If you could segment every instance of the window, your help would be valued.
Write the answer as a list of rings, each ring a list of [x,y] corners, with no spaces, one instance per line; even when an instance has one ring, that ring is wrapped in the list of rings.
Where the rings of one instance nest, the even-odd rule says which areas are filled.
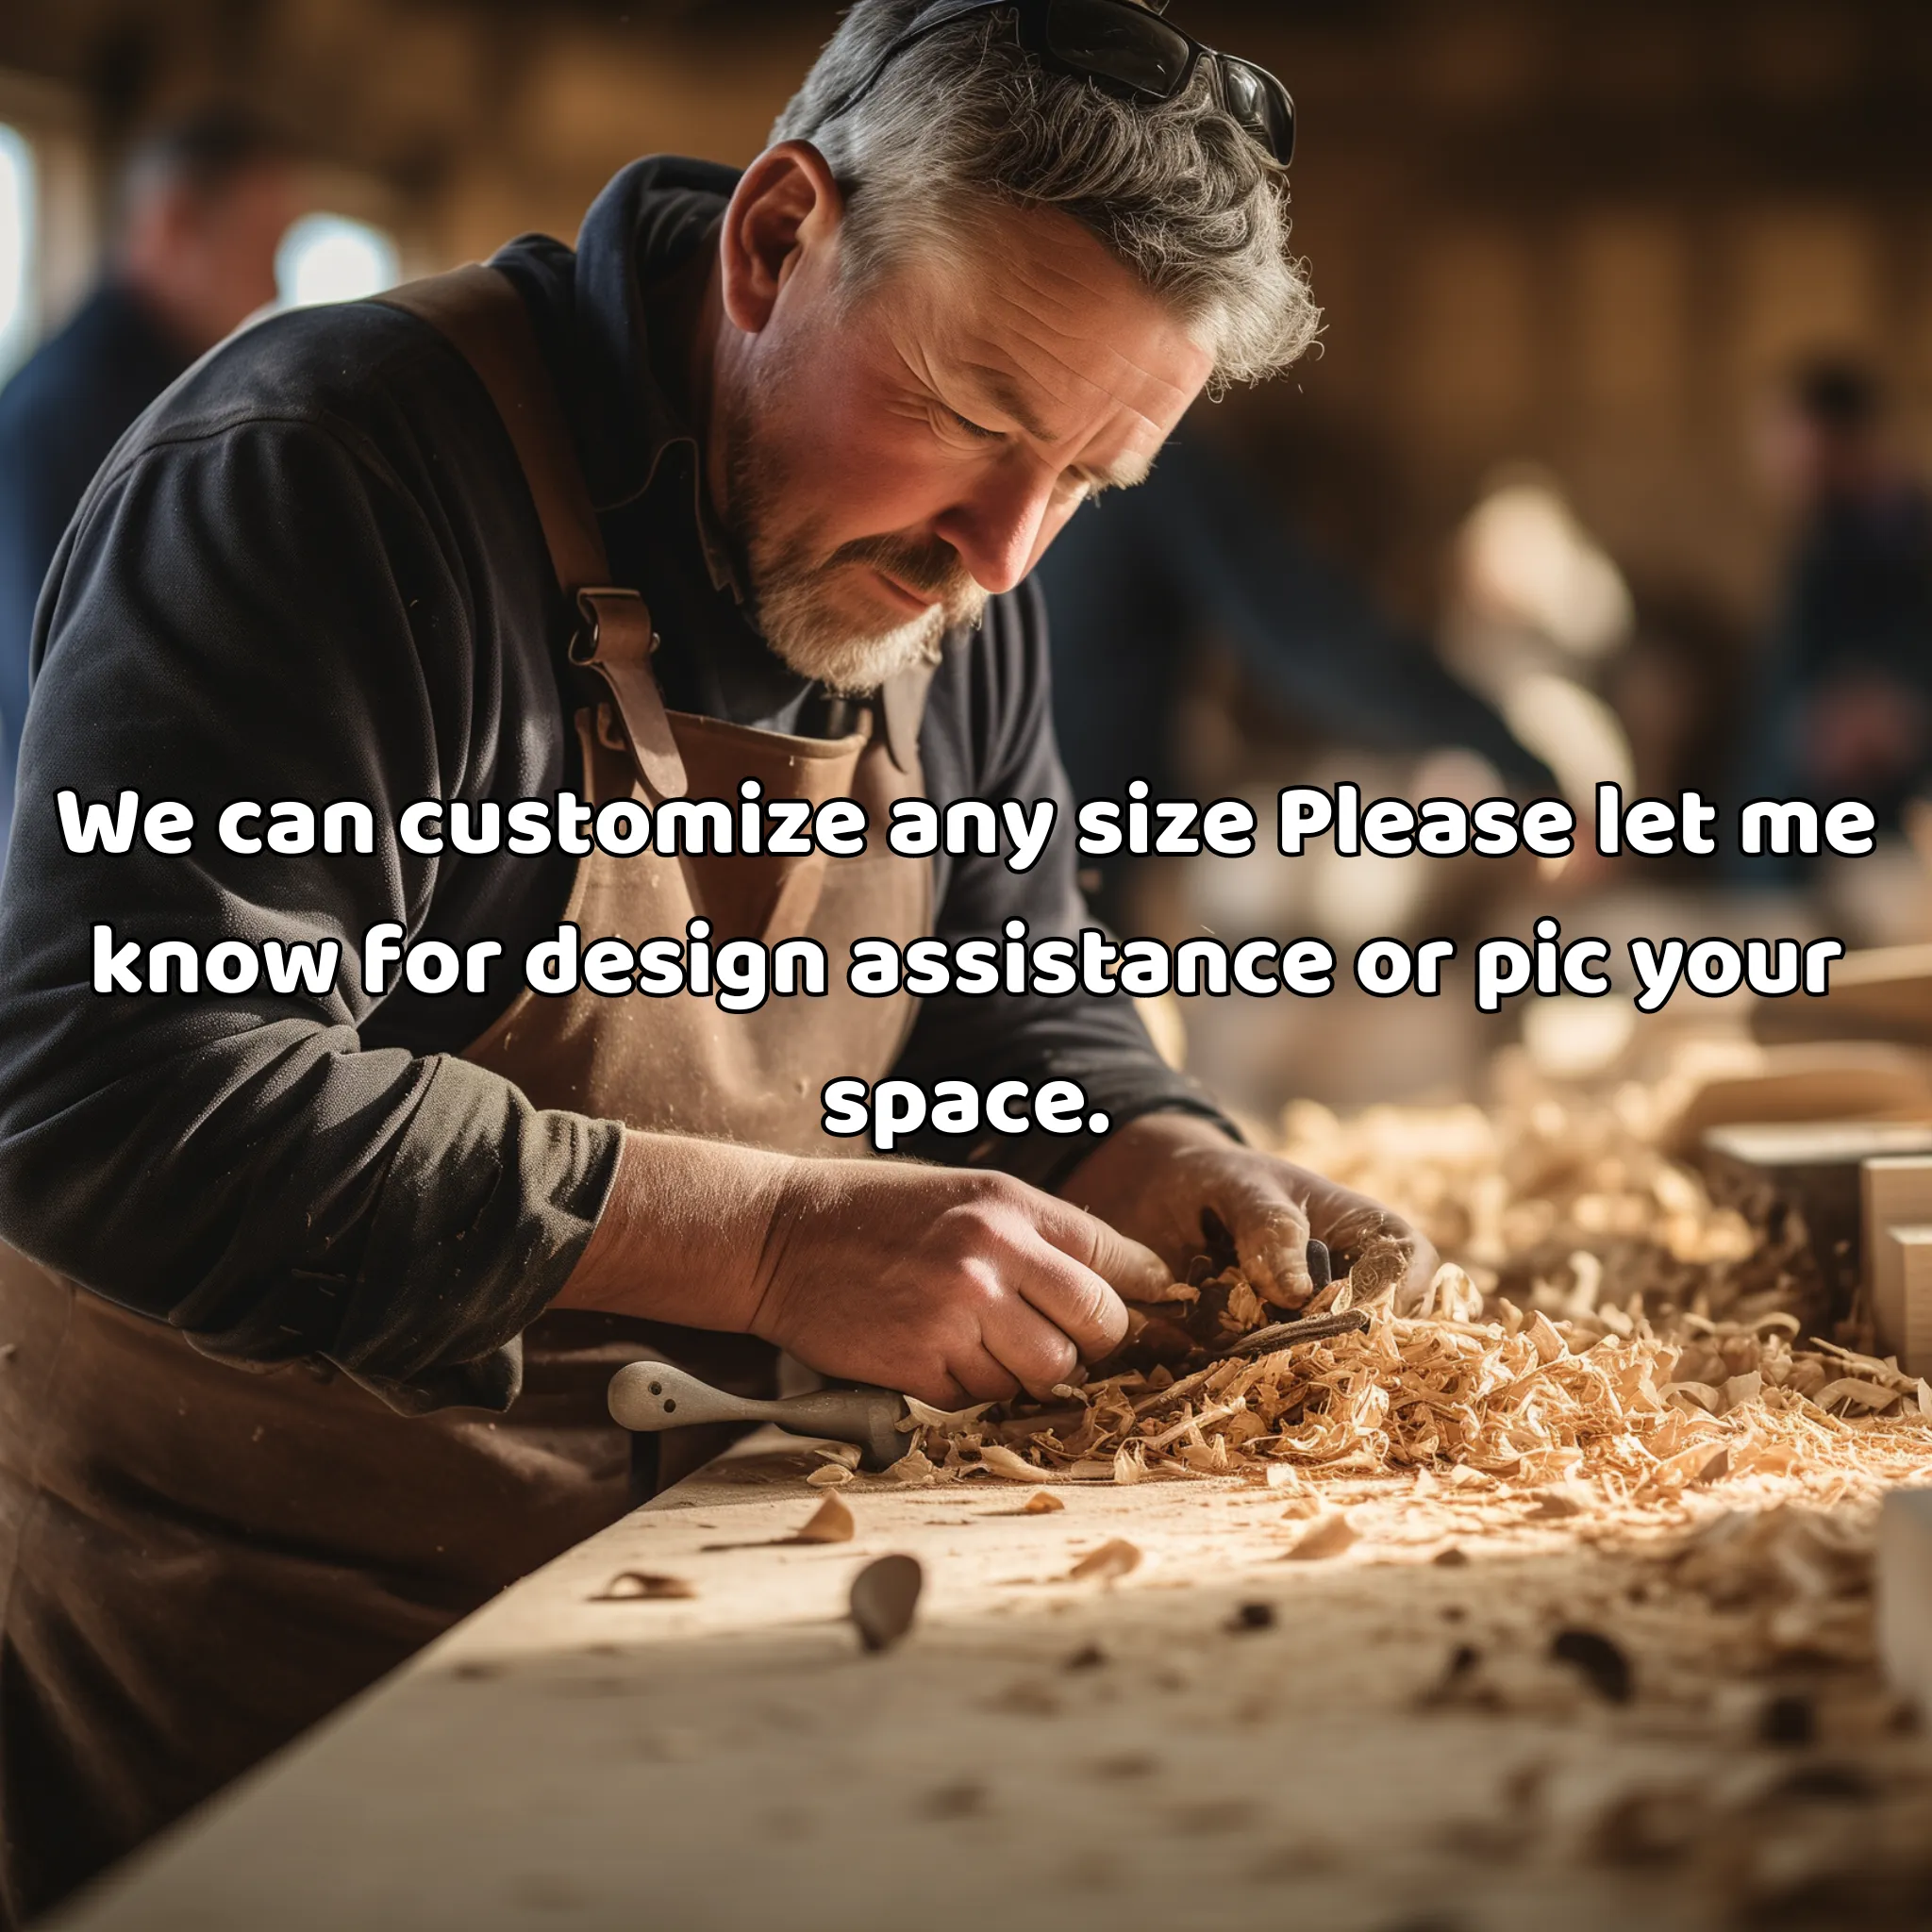
[[[373,225],[338,214],[316,212],[303,216],[291,225],[279,246],[276,262],[277,284],[283,307],[296,307],[359,299],[394,286],[399,274],[396,245],[391,237]]]
[[[32,151],[24,138],[13,128],[0,123],[0,380],[6,379],[29,348],[36,321],[32,264],[34,240],[35,185]]]

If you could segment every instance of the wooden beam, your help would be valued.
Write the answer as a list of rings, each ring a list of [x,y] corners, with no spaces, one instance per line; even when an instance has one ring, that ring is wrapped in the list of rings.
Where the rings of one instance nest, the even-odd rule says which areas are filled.
[[[1902,1369],[1913,1375],[1932,1376],[1932,1224],[1886,1227],[1876,1244],[1878,1280],[1885,1285],[1887,1299],[1882,1305],[1874,1298],[1877,1353],[1896,1357]]]
[[[1914,1338],[1911,1309],[1918,1308],[1917,1323],[1924,1330],[1932,1300],[1932,1156],[1905,1156],[1871,1158],[1860,1164],[1863,1275],[1880,1352],[1899,1355],[1903,1365],[1916,1346],[1923,1366],[1911,1367],[1914,1374],[1926,1373],[1924,1352],[1932,1347],[1932,1328]]]
[[[1876,1564],[1876,1626],[1880,1655],[1891,1688],[1917,1709],[1923,1723],[1932,1723],[1932,1491],[1918,1489],[1898,1491],[1886,1498],[1879,1519]]]

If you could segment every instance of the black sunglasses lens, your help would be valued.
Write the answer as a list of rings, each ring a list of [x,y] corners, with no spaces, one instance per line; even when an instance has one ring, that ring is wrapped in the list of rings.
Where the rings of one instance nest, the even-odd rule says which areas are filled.
[[[1154,15],[1117,0],[1053,0],[1046,20],[1047,50],[1066,66],[1158,99],[1168,99],[1180,88],[1190,69],[1191,44],[1187,38]]]
[[[1247,131],[1268,147],[1281,165],[1289,165],[1294,146],[1294,118],[1292,105],[1285,90],[1274,76],[1245,61],[1223,56],[1223,95],[1227,110]]]

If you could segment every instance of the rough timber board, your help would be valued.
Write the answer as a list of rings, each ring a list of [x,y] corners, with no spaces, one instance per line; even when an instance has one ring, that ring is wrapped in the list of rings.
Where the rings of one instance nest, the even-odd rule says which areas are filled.
[[[791,1450],[714,1468],[526,1580],[88,1898],[60,1924],[91,1932],[225,1932],[225,1928],[658,1928],[725,1932],[779,1921],[791,1932],[1066,1932],[1274,1923],[1364,1932],[1439,1923],[1496,1932],[1710,1926],[1733,1922],[1707,1878],[1656,1855],[1645,1837],[1718,1804],[1752,1845],[1779,1828],[1750,1807],[1792,1761],[1754,1742],[1763,1687],[1740,1680],[1741,1624],[1712,1616],[1686,1635],[1681,1608],[1657,1598],[1654,1555],[1594,1551],[1492,1493],[1418,1499],[1407,1481],[1365,1480],[1351,1494],[1360,1541],[1333,1562],[1283,1561],[1307,1523],[1285,1520],[1280,1495],[1230,1481],[1057,1488],[1064,1511],[1024,1516],[1021,1484],[902,1490],[881,1478],[847,1486],[858,1539],[816,1547],[784,1542],[821,1498],[801,1480],[810,1457]],[[889,1656],[862,1657],[840,1611],[859,1564],[891,1549],[919,1554],[930,1580],[915,1635]],[[1613,1708],[1545,1657],[1550,1630],[1567,1617],[1613,1632],[1638,1661],[1639,1703]],[[1061,1582],[1075,1557],[1113,1535],[1133,1539],[1148,1560],[1113,1590]],[[1466,1643],[1505,1707],[1417,1707]],[[592,1602],[624,1569],[681,1575],[700,1591],[692,1600]],[[1257,1601],[1274,1607],[1274,1626],[1233,1635],[1232,1613]],[[1859,1748],[1905,1759],[1914,1741],[1869,1738]]]
[[[1877,1320],[1877,1346],[1896,1357],[1906,1374],[1932,1377],[1932,1224],[1885,1226],[1878,1245],[1892,1289],[1890,1316]]]
[[[1886,1238],[1886,1230],[1932,1224],[1932,1157],[1895,1156],[1869,1158],[1861,1163],[1861,1196],[1864,1268],[1879,1341],[1885,1353],[1896,1353],[1906,1348],[1903,1257]]]
[[[1923,1724],[1932,1724],[1932,1491],[1898,1491],[1887,1498],[1881,1515],[1877,1541],[1877,1621],[1879,1647],[1885,1669],[1895,1690],[1917,1708]]]

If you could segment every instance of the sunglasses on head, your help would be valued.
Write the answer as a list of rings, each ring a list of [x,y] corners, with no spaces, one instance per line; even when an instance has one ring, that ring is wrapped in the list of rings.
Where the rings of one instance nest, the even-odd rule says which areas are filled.
[[[920,12],[884,50],[866,77],[826,110],[821,121],[836,120],[873,90],[891,61],[917,40],[974,14],[1001,10],[1016,15],[1019,44],[1051,68],[1093,80],[1135,98],[1161,102],[1180,96],[1204,62],[1212,75],[1218,104],[1285,169],[1291,159],[1295,140],[1294,106],[1283,84],[1260,66],[1205,46],[1160,17],[1158,9],[1133,0],[939,0]]]

